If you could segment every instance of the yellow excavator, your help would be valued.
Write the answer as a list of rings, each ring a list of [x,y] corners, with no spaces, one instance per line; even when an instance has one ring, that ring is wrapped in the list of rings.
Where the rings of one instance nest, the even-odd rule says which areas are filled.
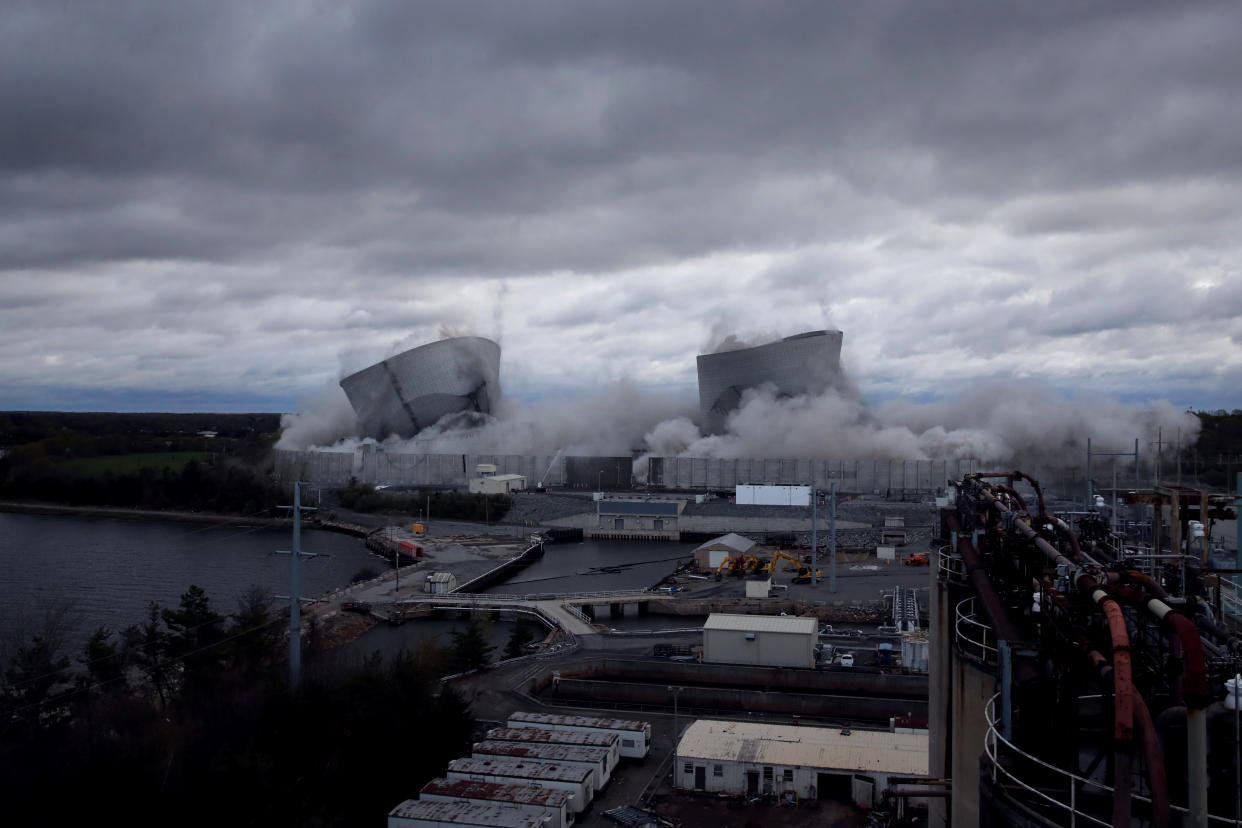
[[[721,580],[725,571],[729,571],[736,577],[741,577],[748,571],[753,571],[757,569],[759,565],[759,561],[754,556],[748,555],[740,555],[736,557],[727,557],[722,560],[716,571],[716,580]]]
[[[775,567],[778,560],[783,559],[796,567],[796,574],[792,580],[793,584],[801,584],[810,583],[812,579],[811,569],[802,562],[789,555],[777,550],[770,561],[766,562],[759,567],[758,571],[775,575]],[[822,578],[822,570],[816,570],[815,574],[816,578]]]

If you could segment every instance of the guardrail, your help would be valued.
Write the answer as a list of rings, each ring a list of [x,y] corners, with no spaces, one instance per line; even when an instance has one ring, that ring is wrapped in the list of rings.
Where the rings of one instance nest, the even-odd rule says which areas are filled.
[[[1241,590],[1242,586],[1237,579],[1220,576],[1219,589],[1220,606],[1222,614],[1233,617],[1237,621],[1242,621],[1242,594]]]
[[[988,766],[986,770],[994,787],[1002,790],[1011,798],[1028,808],[1042,812],[1050,811],[1071,828],[1084,825],[1112,826],[1111,807],[1115,793],[1113,788],[1105,783],[1078,775],[1046,762],[1016,746],[1000,734],[995,710],[1000,693],[990,698],[984,710],[988,728],[985,736],[984,753]],[[1092,790],[1092,797],[1109,808],[1106,819],[1081,809],[1082,800],[1087,789]],[[1236,824],[1232,818],[1208,814],[1208,823],[1221,825]],[[1144,812],[1150,813],[1151,799],[1138,794],[1131,794],[1131,802],[1142,803]],[[1027,768],[1039,776],[1038,780],[1021,779],[1015,769]],[[1171,804],[1170,811],[1177,814],[1189,814],[1189,809]]]
[[[943,579],[951,577],[958,580],[966,580],[966,566],[960,555],[954,553],[951,546],[946,545],[939,548],[937,552],[937,558],[938,576]]]
[[[998,662],[997,638],[994,630],[988,625],[976,620],[975,597],[970,597],[958,603],[956,609],[955,634],[958,647],[962,654],[990,665],[994,665]]]

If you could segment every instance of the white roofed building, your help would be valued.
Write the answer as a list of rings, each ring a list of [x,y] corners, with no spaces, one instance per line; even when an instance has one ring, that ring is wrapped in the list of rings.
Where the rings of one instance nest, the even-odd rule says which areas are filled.
[[[715,538],[704,543],[695,549],[693,554],[696,566],[702,570],[715,570],[726,557],[734,558],[740,555],[749,554],[753,555],[759,544],[752,540],[736,533],[729,533]]]
[[[701,719],[687,728],[677,746],[674,773],[675,786],[684,789],[740,795],[768,794],[799,799],[841,799],[873,806],[879,802],[891,776],[906,777],[927,776],[929,766],[928,731],[896,727],[892,732]]]

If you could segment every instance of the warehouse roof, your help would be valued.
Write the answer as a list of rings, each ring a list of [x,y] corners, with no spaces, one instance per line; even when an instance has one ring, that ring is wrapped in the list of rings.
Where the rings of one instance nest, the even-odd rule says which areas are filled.
[[[815,635],[818,629],[818,620],[812,617],[756,615],[711,613],[703,626],[704,630],[725,630],[729,631],[786,633]]]
[[[890,732],[721,721],[704,719],[695,721],[685,732],[677,747],[677,759],[697,759],[721,761],[739,761],[755,765],[789,766],[828,770],[889,773],[907,775],[927,775],[929,768],[929,740],[927,731]]]
[[[604,499],[599,502],[599,511],[604,514],[652,515],[661,516],[677,516],[685,506],[685,501],[620,500]]]
[[[696,552],[703,549],[711,550],[725,548],[741,554],[748,552],[758,544],[754,541],[735,533],[729,533],[708,541],[696,548]]]

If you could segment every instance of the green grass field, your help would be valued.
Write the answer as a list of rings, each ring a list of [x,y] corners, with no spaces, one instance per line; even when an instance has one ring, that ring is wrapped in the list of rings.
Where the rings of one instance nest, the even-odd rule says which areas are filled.
[[[73,459],[58,463],[56,468],[69,474],[85,477],[97,476],[109,473],[116,475],[132,474],[144,468],[150,468],[159,470],[168,469],[175,473],[180,473],[187,463],[193,460],[204,461],[210,459],[211,454],[207,452],[155,452]]]

